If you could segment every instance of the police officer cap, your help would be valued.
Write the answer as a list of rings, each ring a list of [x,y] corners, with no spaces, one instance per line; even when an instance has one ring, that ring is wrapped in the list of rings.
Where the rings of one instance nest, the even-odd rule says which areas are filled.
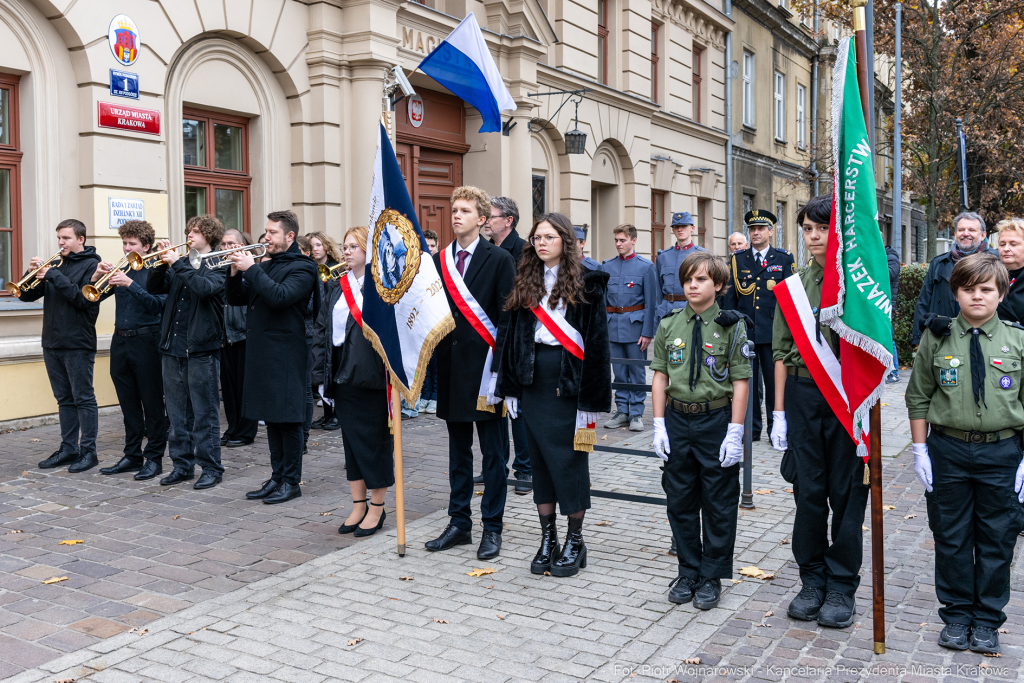
[[[586,232],[582,227],[578,226],[573,226],[574,232],[575,232],[575,236],[577,240],[586,240]]]
[[[694,225],[694,222],[691,213],[683,211],[685,212],[679,212],[673,213],[671,224],[672,227],[679,226]]]
[[[755,209],[746,213],[744,217],[744,221],[747,226],[764,225],[772,229],[776,226],[777,220],[776,216],[770,212],[765,210]]]

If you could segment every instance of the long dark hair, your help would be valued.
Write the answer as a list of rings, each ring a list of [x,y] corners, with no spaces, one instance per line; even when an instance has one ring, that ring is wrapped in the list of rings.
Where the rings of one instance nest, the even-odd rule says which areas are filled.
[[[537,218],[524,246],[513,287],[506,301],[505,310],[513,310],[519,308],[534,308],[543,298],[545,293],[544,276],[544,262],[539,258],[531,241],[540,223],[547,222],[555,229],[562,241],[562,249],[556,283],[549,298],[549,306],[552,310],[556,308],[560,299],[568,307],[582,302],[583,295],[581,254],[572,225],[568,217],[560,213],[546,213]]]

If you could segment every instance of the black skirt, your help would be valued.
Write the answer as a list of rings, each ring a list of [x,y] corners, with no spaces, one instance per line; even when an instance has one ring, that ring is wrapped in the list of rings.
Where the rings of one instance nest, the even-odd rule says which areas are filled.
[[[335,411],[340,424],[346,458],[347,480],[352,481],[364,480],[367,489],[377,489],[393,486],[395,482],[393,437],[388,427],[387,392],[383,385],[380,390],[357,388],[347,385],[335,384]]]
[[[589,453],[574,450],[574,443],[577,399],[561,397],[557,393],[562,351],[562,347],[537,344],[535,351],[535,365],[532,385],[523,387],[519,409],[526,425],[533,480],[534,501],[537,505],[558,502],[561,514],[570,515],[590,508]]]

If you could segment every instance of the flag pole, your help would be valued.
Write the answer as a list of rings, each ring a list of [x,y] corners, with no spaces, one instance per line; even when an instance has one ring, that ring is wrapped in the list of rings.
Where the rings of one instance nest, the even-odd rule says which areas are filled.
[[[405,521],[404,480],[401,409],[401,394],[399,386],[392,373],[390,377],[392,388],[391,396],[392,406],[392,418],[394,442],[395,492],[397,527],[397,549],[399,557],[404,557],[406,553]]]
[[[870,410],[870,431],[869,468],[872,564],[873,610],[873,637],[875,654],[885,654],[884,549],[882,505],[881,448],[881,424],[880,401],[876,401]],[[854,14],[854,36],[857,65],[856,69],[861,100],[866,126],[871,136],[870,89],[873,85],[873,63],[869,60],[866,29],[866,6],[869,0],[851,0]]]

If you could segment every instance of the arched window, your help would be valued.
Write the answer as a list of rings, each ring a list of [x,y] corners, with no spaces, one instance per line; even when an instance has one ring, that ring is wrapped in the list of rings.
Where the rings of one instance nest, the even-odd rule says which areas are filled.
[[[248,160],[248,119],[187,108],[183,110],[182,132],[183,142],[183,161],[185,168],[185,220],[200,214],[211,214],[220,219],[226,229],[234,229],[250,233],[249,208],[249,193],[251,182]]]

